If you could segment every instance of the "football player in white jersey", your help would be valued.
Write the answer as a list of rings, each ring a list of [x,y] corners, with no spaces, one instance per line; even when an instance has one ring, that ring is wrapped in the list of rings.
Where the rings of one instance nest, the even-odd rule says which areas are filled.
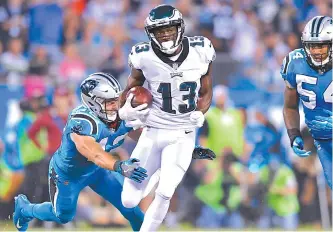
[[[210,106],[212,98],[211,63],[215,58],[215,51],[210,40],[202,36],[190,37],[184,37],[185,27],[181,12],[169,5],[161,5],[151,10],[145,22],[145,29],[150,41],[149,43],[141,43],[134,46],[129,56],[129,62],[131,70],[127,85],[122,95],[122,103],[124,105],[127,92],[134,86],[142,86],[146,80],[153,99],[152,107],[145,119],[145,127],[131,157],[140,159],[142,167],[146,169],[149,176],[160,169],[160,178],[156,192],[155,198],[146,213],[141,231],[156,231],[167,214],[171,198],[176,188],[181,181],[190,164],[195,143],[195,129],[203,125],[204,115]],[[149,178],[139,184],[125,179],[122,194],[122,201],[125,207],[132,208],[139,204],[144,194]],[[125,121],[127,116],[122,115]]]

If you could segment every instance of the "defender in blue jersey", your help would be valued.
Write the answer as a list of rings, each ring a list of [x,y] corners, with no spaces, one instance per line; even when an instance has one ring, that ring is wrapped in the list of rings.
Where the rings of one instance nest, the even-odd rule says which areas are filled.
[[[121,92],[120,84],[111,75],[103,73],[96,73],[89,76],[81,85],[81,96],[83,104],[72,111],[64,130],[61,144],[50,162],[49,171],[49,180],[50,202],[45,202],[41,204],[31,204],[24,195],[19,195],[15,200],[14,224],[19,231],[26,231],[29,221],[35,218],[46,221],[53,221],[64,224],[70,221],[75,217],[77,201],[80,192],[84,187],[88,186],[105,199],[112,203],[129,221],[134,231],[139,231],[144,216],[139,207],[131,208],[125,208],[121,202],[123,176],[127,177],[140,183],[146,176],[146,170],[139,167],[139,160],[135,159],[124,161],[117,161],[107,152],[121,145],[127,135],[131,136],[133,130],[132,126],[139,126],[143,125],[139,118],[148,112],[146,103],[132,109],[131,103],[132,97],[128,98],[125,105],[119,110],[118,98]],[[212,150],[196,147],[192,155],[192,159],[214,159],[215,155]],[[106,140],[105,151],[99,143],[105,143]],[[121,119],[126,119],[126,122]]]
[[[324,171],[325,177],[332,190],[332,95],[333,91],[332,78],[332,49],[333,27],[333,21],[331,17],[323,16],[317,16],[310,20],[306,25],[302,35],[303,48],[292,51],[284,60],[281,70],[281,74],[286,83],[284,108],[284,120],[293,150],[299,157],[306,157],[310,155],[310,151],[304,151],[304,143],[300,131],[300,120],[298,103],[300,98],[303,105],[305,116],[305,121],[315,141],[318,155]]]
[[[139,160],[131,159],[124,161],[118,161],[110,154],[104,150],[100,144],[101,140],[107,140],[108,151],[122,144],[126,135],[132,128],[126,126],[124,121],[119,119],[120,114],[135,117],[148,113],[145,104],[132,108],[131,104],[126,104],[119,110],[118,98],[121,93],[121,88],[117,80],[107,73],[96,73],[89,76],[81,85],[81,96],[83,104],[72,111],[63,132],[61,144],[51,160],[49,167],[49,189],[51,202],[45,202],[41,204],[31,204],[23,194],[15,198],[15,211],[13,216],[14,224],[19,231],[26,231],[30,220],[36,218],[46,221],[53,221],[63,224],[72,220],[75,216],[78,197],[80,192],[84,187],[88,186],[105,199],[112,203],[129,221],[134,231],[140,230],[144,215],[139,207],[129,209],[124,207],[121,202],[122,182],[122,175],[137,182],[141,182],[147,177],[145,169],[139,167]]]

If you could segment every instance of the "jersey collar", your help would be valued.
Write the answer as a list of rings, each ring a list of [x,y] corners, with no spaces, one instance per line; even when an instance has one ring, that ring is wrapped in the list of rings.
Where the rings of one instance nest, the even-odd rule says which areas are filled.
[[[170,59],[155,46],[152,45],[153,50],[154,52],[158,57],[161,60],[165,63],[169,65],[170,67],[174,68],[175,66],[178,67],[184,62],[187,57],[189,53],[189,45],[188,38],[186,37],[183,38],[182,44],[183,48],[181,53],[177,60],[173,61]]]

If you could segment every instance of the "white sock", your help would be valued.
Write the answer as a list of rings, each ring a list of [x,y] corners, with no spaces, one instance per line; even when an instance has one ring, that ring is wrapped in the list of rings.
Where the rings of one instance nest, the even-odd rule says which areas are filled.
[[[143,223],[141,227],[140,231],[157,231],[157,230],[163,221],[168,211],[169,206],[170,202],[170,198],[166,198],[160,194],[156,193],[155,198],[149,207],[145,215]]]

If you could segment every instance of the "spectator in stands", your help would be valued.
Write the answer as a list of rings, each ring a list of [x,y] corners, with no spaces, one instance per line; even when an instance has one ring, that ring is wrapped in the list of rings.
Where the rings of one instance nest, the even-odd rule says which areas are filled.
[[[51,64],[51,60],[49,55],[45,47],[43,46],[37,46],[35,50],[34,50],[30,59],[29,65],[29,69],[28,73],[31,75],[45,76],[49,74],[49,69]]]
[[[281,4],[276,16],[273,20],[273,22],[275,30],[285,35],[291,33],[297,32],[298,31],[297,24],[297,9],[295,4],[293,0],[284,0],[279,4]]]
[[[18,38],[14,38],[16,39],[11,39],[9,43],[9,50],[3,53],[0,57],[0,63],[7,78],[7,83],[10,87],[15,88],[16,88],[20,85],[21,85],[24,74],[27,72],[28,68],[28,61],[23,55],[23,47],[22,40]]]
[[[65,9],[64,18],[64,34],[63,32],[64,38],[64,43],[75,43],[80,37],[81,21],[79,16],[76,12],[75,8],[70,7],[66,7]]]
[[[122,44],[117,45],[116,43],[115,46],[113,48],[111,53],[103,63],[101,64],[100,69],[102,72],[111,73],[112,73],[115,78],[119,79],[119,76],[123,73],[124,73],[127,67],[124,62],[125,58],[126,60],[126,55],[122,48]]]
[[[215,228],[226,227],[236,229],[240,229],[244,227],[244,221],[238,210],[240,205],[242,196],[241,197],[240,183],[239,179],[232,174],[233,170],[239,170],[238,177],[242,173],[241,168],[243,166],[232,152],[225,150],[215,162],[206,163],[206,167],[204,168],[201,183],[195,190],[195,195],[205,204],[197,221],[197,226],[204,228]]]
[[[14,203],[14,197],[21,186],[24,179],[24,175],[23,168],[20,164],[19,160],[19,156],[17,146],[18,141],[16,136],[12,129],[7,128],[6,133],[4,137],[4,143],[0,140],[1,145],[0,158],[0,209],[0,220],[2,221],[8,219],[12,213],[12,206]]]
[[[22,117],[15,127],[15,131],[17,138],[18,142],[18,146],[17,150],[19,157],[20,163],[20,167],[24,169],[26,178],[23,184],[23,192],[31,197],[36,197],[36,184],[41,176],[35,174],[38,169],[38,162],[44,158],[44,154],[42,150],[35,146],[33,142],[29,138],[27,134],[28,129],[31,125],[35,119],[36,115],[45,105],[45,99],[41,96],[36,96],[21,101],[20,107],[22,111]],[[45,136],[42,131],[38,137],[39,143],[45,145],[46,141]]]
[[[22,75],[25,74],[28,69],[28,60],[24,57],[23,52],[23,44],[21,39],[15,38],[16,39],[11,39],[9,43],[9,50],[5,52],[1,55],[0,60],[1,64],[6,72],[9,74],[14,73],[18,75]]]
[[[119,1],[113,0],[97,0],[93,1],[89,1],[84,14],[84,17],[86,21],[92,20],[96,21],[98,24],[103,25],[112,23],[118,19],[125,14],[128,10],[130,5],[130,1],[128,0]]]
[[[247,142],[253,146],[248,162],[249,169],[253,172],[257,172],[261,167],[261,166],[266,165],[269,160],[268,157],[272,155],[277,154],[282,157],[282,162],[289,164],[289,160],[287,158],[286,153],[284,149],[281,145],[281,134],[272,123],[270,119],[268,114],[269,110],[269,105],[262,103],[259,104],[255,107],[254,114],[256,122],[254,125],[249,125],[246,129],[246,134]]]
[[[92,72],[101,71],[98,68],[111,52],[111,47],[109,42],[102,33],[99,29],[97,22],[96,23],[94,20],[84,21],[84,24],[81,41],[78,44],[78,51],[85,64],[89,73],[94,73]]]
[[[29,8],[28,14],[30,23],[28,28],[29,40],[31,50],[35,50],[35,46],[44,45],[51,57],[53,61],[57,62],[61,58],[60,54],[60,46],[62,42],[63,32],[63,9],[61,5],[57,1],[53,0],[43,0],[39,1],[34,1],[30,3]]]
[[[67,118],[72,106],[71,91],[65,87],[58,87],[54,92],[53,100],[52,105],[39,114],[37,118],[31,126],[28,132],[28,136],[38,148],[43,150],[44,154],[47,154],[48,156],[52,156],[59,146],[61,142],[62,131],[66,124]],[[43,147],[38,140],[38,134],[45,129],[47,136],[47,146]]]
[[[231,107],[227,104],[230,104],[230,100],[228,97],[228,89],[224,86],[218,85],[213,88],[213,101],[216,105],[211,107],[205,115],[206,120],[200,134],[200,144],[205,147],[212,149],[217,155],[221,155],[223,151],[227,149],[229,150],[238,157],[242,156],[244,151],[244,140],[243,136],[244,130],[244,119],[243,115],[241,111]]]
[[[292,169],[287,165],[282,163],[281,157],[278,155],[274,155],[269,157],[268,165],[264,167],[260,171],[260,176],[263,182],[265,182],[268,188],[267,199],[268,208],[258,221],[258,225],[260,229],[267,229],[273,226],[280,227],[285,230],[296,230],[298,227],[298,220],[299,204],[297,196],[297,184],[295,175]]]
[[[19,143],[18,138],[16,134],[15,128],[7,128],[6,132],[4,136],[4,139],[3,143],[0,139],[1,146],[0,151],[0,202],[4,202],[9,203],[14,197],[21,186],[23,182],[24,178],[24,167],[20,161],[20,156],[18,146],[19,148]],[[5,216],[2,212],[0,215]],[[6,210],[3,210],[8,213],[10,213]]]
[[[60,64],[59,67],[59,71],[60,77],[59,81],[63,83],[66,82],[70,82],[76,84],[77,84],[85,77],[86,71],[86,67],[84,63],[82,58],[80,57],[77,49],[77,45],[74,43],[67,43],[69,44],[65,44],[63,49],[64,53],[64,58]]]
[[[251,6],[247,6],[242,9],[236,11],[233,18],[234,36],[233,42],[230,46],[230,55],[234,60],[242,62],[250,61],[256,58],[257,54],[255,48],[256,50],[256,45],[260,44],[259,40],[260,26],[257,16],[253,10]]]
[[[22,0],[9,0],[5,1],[1,1],[6,3],[0,5],[0,41],[7,45],[8,40],[11,38],[24,37],[27,24],[26,23],[26,3]]]

